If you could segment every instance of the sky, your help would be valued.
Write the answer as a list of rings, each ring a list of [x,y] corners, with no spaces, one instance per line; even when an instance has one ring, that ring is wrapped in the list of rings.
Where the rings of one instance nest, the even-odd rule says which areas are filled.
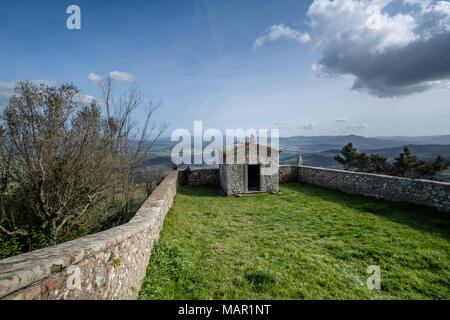
[[[143,93],[146,103],[152,100],[161,101],[162,106],[154,119],[156,123],[169,122],[166,136],[179,127],[193,131],[194,120],[203,120],[203,129],[278,128],[281,136],[354,134],[367,136],[420,135],[450,134],[450,2],[426,0],[325,0],[303,1],[232,0],[98,1],[61,0],[47,1],[0,0],[0,106],[7,104],[16,82],[21,80],[42,81],[55,85],[71,81],[80,89],[84,99],[99,99],[98,80],[110,75],[113,79],[116,90],[120,91],[135,82]],[[72,12],[66,13],[67,8],[75,3],[80,9],[81,29],[68,29],[66,22]],[[138,123],[143,114],[143,109],[136,116]]]

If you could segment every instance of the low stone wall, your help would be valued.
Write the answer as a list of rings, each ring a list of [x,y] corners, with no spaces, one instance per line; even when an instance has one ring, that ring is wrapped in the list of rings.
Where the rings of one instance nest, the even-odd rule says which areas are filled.
[[[149,197],[129,223],[108,230],[50,247],[0,260],[0,298],[7,299],[136,299],[138,295],[154,243],[158,240],[165,216],[172,204],[177,189],[177,172],[171,172]]]
[[[279,166],[279,181],[280,183],[297,181],[298,173],[298,166],[290,165],[283,165]]]
[[[438,182],[428,180],[410,179],[383,175],[353,172],[349,171],[302,166],[298,167],[298,181],[304,182],[340,190],[349,193],[365,195],[388,200],[409,202],[436,208],[441,211],[450,212],[450,183]]]
[[[180,170],[178,174],[179,180],[180,185],[187,186],[219,186],[220,182],[219,173],[219,168],[213,168],[212,169],[206,168],[201,168],[199,169],[191,169],[191,172],[189,174],[184,170]]]
[[[198,169],[191,169],[191,174],[186,174],[184,170],[179,170],[179,184],[186,186],[204,186],[208,185],[213,186],[220,186],[220,176],[219,169],[208,169],[200,168]],[[297,181],[298,171],[297,166],[289,165],[284,165],[279,167],[279,182],[288,182]]]

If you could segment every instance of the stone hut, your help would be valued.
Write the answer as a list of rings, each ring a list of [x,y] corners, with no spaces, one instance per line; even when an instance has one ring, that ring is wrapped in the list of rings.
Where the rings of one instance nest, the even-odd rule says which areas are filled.
[[[254,136],[251,136],[250,141],[244,141],[236,142],[218,150],[220,162],[219,167],[220,184],[221,192],[225,195],[233,195],[253,193],[268,192],[273,193],[279,191],[279,156],[280,150],[272,147],[256,143]]]

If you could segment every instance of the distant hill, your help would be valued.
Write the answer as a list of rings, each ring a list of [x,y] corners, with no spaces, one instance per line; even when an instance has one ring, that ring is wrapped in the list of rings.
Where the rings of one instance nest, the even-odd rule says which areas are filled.
[[[440,155],[446,159],[450,161],[450,144],[445,145],[433,144],[421,145],[409,144],[404,146],[389,148],[378,149],[364,150],[360,150],[369,154],[374,153],[387,157],[390,162],[402,152],[404,147],[407,146],[414,155],[419,159],[427,161],[435,159],[437,155]]]
[[[389,161],[393,161],[403,150],[404,147],[407,146],[413,154],[415,154],[420,160],[430,161],[435,159],[437,155],[441,155],[446,159],[450,161],[450,145],[404,145],[404,146],[380,149],[358,149],[359,152],[364,152],[368,154],[378,154],[388,158]],[[340,150],[334,149],[336,150],[331,150],[314,153],[310,153],[302,154],[302,157],[305,163],[317,159],[317,163],[328,163],[331,167],[335,161],[329,161],[323,160],[328,158],[332,159],[335,155],[340,154]],[[286,154],[280,153],[280,161],[290,165],[296,162],[297,155]]]
[[[408,143],[415,144],[450,144],[450,135],[439,135],[437,136],[418,136],[414,137],[398,136],[376,137],[377,139],[386,140],[390,141],[388,140],[404,141]]]
[[[340,154],[340,150],[328,150],[330,151],[325,151],[314,153],[307,153],[302,155],[303,164],[307,166],[323,167],[328,168],[341,168],[340,164],[334,160],[334,155]],[[297,154],[293,155],[294,154],[286,154],[280,153],[280,165],[295,165],[297,162]]]
[[[292,152],[296,152],[300,151],[307,152],[318,152],[332,149],[341,148],[348,143],[351,142],[358,148],[363,148],[367,149],[374,148],[384,148],[404,145],[410,142],[407,141],[372,138],[354,135],[347,135],[345,136],[304,136],[280,137],[279,141],[280,147],[283,151]],[[155,148],[159,151],[166,149],[174,145],[178,142],[171,142],[169,137],[163,137],[155,144]],[[224,136],[224,144],[226,144],[226,140]]]
[[[438,145],[434,144],[432,145],[405,145],[397,147],[378,149],[371,149],[367,150],[363,149],[358,149],[359,152],[364,152],[368,154],[379,154],[387,158],[390,162],[394,161],[394,158],[399,156],[405,146],[409,148],[412,153],[416,155],[418,159],[426,161],[431,161],[435,159],[437,155],[441,155],[445,160],[450,161],[450,145]],[[302,154],[303,164],[309,166],[330,168],[339,169],[343,167],[338,162],[334,160],[334,156],[340,154],[340,150],[329,150],[313,153],[308,153]],[[280,153],[280,165],[294,165],[297,161],[297,155],[286,153]],[[444,181],[450,182],[450,169],[440,174],[436,177]]]
[[[333,159],[335,155],[339,154],[343,146],[350,142],[361,152],[374,153],[387,157],[391,161],[402,152],[404,146],[408,146],[412,153],[416,154],[419,159],[428,161],[433,160],[438,154],[442,156],[447,160],[450,160],[450,135],[422,137],[405,137],[401,136],[389,137],[379,137],[373,138],[354,135],[348,135],[344,136],[306,136],[284,137],[280,137],[280,148],[282,152],[280,155],[280,164],[295,164],[297,160],[297,155],[301,153],[305,165],[333,168],[340,168],[340,165]],[[165,137],[160,139],[154,146],[150,156],[145,160],[145,165],[171,165],[170,153],[172,148],[177,142],[171,142],[169,138]],[[434,142],[426,144],[427,141]],[[448,143],[437,143],[439,141]]]
[[[289,146],[295,146],[316,147],[321,146],[325,147],[330,146],[343,146],[350,142],[358,148],[385,148],[391,146],[397,146],[408,143],[405,141],[391,139],[393,140],[374,138],[370,138],[361,136],[353,135],[348,135],[344,136],[308,136],[284,137],[280,138],[280,146],[284,145]]]

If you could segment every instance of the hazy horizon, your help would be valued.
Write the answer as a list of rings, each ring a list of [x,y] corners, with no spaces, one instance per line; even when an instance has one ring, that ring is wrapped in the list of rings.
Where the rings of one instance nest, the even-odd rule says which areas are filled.
[[[286,136],[280,135],[280,138],[302,137],[311,137],[330,136],[338,137],[341,136],[357,136],[367,138],[399,138],[403,137],[408,138],[418,138],[431,137],[435,137],[450,136],[450,132],[446,134],[426,135],[388,135],[372,136],[360,134],[344,134],[316,135],[292,135]],[[162,137],[160,138],[171,138],[170,133],[169,135],[165,134],[164,134],[160,136]]]

